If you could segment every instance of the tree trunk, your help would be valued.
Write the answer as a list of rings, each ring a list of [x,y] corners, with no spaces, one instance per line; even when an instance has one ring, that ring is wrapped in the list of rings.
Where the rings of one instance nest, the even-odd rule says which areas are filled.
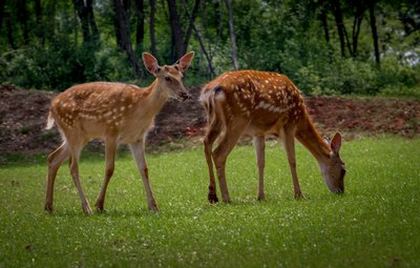
[[[194,32],[196,38],[199,43],[200,47],[201,50],[204,55],[205,56],[208,63],[208,65],[209,71],[212,76],[215,76],[215,72],[213,67],[211,58],[206,49],[201,34],[197,28],[194,23],[194,21],[192,21],[191,27]],[[183,0],[184,7],[188,17],[193,17],[189,13],[187,4],[186,0]]]
[[[328,25],[328,19],[327,12],[328,10],[327,3],[323,2],[321,2],[321,7],[319,19],[320,19],[324,33],[324,35],[327,46],[329,61],[332,62],[333,58],[333,52],[332,47],[330,41],[330,35]]]
[[[99,30],[98,30],[93,11],[92,0],[73,0],[74,6],[76,10],[80,20],[81,24],[83,39],[83,41],[85,44],[92,40],[95,41],[99,40]]]
[[[332,0],[331,3],[332,9],[334,16],[336,24],[337,30],[339,36],[341,53],[342,57],[345,57],[345,40],[344,25],[343,20],[342,13],[339,0]]]
[[[28,11],[26,5],[26,0],[18,0],[17,3],[17,18],[22,28],[23,36],[23,43],[26,45],[30,44],[29,43],[29,37],[28,18],[29,16]]]
[[[187,11],[187,15],[190,19],[189,20],[189,24],[185,35],[184,46],[185,51],[181,54],[185,54],[188,47],[189,41],[191,37],[194,25],[195,20],[197,16],[198,12],[199,9],[201,4],[201,0],[195,0],[195,2],[191,15],[190,15],[188,11]],[[186,6],[185,4],[185,9],[187,10],[187,4]],[[185,2],[185,0],[184,0],[184,4]]]
[[[83,42],[86,43],[90,40],[89,21],[88,15],[88,11],[85,5],[85,4],[84,0],[73,0],[74,6],[76,10],[80,20],[83,38]]]
[[[356,4],[356,7],[354,19],[353,23],[352,40],[352,56],[355,57],[357,56],[358,41],[358,37],[360,32],[360,28],[363,17],[364,9],[361,1],[356,1],[355,6]]]
[[[12,49],[16,49],[17,48],[15,44],[13,31],[13,27],[11,15],[9,12],[5,12],[4,14],[6,23],[7,31],[7,36],[9,45]]]
[[[172,49],[173,47],[172,55],[172,60],[176,60],[180,58],[184,54],[185,50],[184,43],[184,34],[182,30],[180,21],[179,16],[177,10],[176,0],[167,0],[169,13],[169,17],[172,37]]]
[[[379,43],[378,45],[378,35],[376,25],[376,19],[374,11],[375,3],[373,2],[372,1],[369,5],[369,10],[370,24],[372,35],[374,48],[375,60],[377,65],[379,66],[380,64]]]
[[[45,42],[45,38],[44,33],[45,29],[43,28],[42,11],[41,0],[35,0],[35,7],[36,25],[36,33],[41,42],[41,43],[43,46]]]
[[[232,2],[231,0],[225,0],[225,2],[228,12],[228,18],[229,30],[231,42],[232,51],[231,52],[232,60],[234,68],[234,69],[238,70],[239,69],[239,65],[237,55],[236,35],[234,29],[233,17]]]
[[[144,33],[144,0],[136,0],[136,15],[137,19],[136,32],[136,50],[139,51],[143,51]]]
[[[89,23],[91,36],[93,40],[98,41],[99,39],[99,31],[95,20],[92,3],[92,0],[86,0],[87,6],[86,5],[88,18]]]
[[[0,31],[1,31],[3,19],[4,17],[4,12],[5,0],[0,0]]]
[[[138,61],[132,48],[129,25],[128,16],[125,9],[124,5],[121,0],[113,0],[115,14],[115,18],[116,33],[117,39],[119,38],[120,42],[119,44],[120,48],[124,50],[127,53],[128,59],[132,67],[134,72],[138,77],[142,77],[141,69]]]
[[[155,30],[155,24],[156,4],[156,0],[149,0],[150,8],[149,30],[150,36],[150,50],[152,54],[156,56],[157,52],[157,46]]]

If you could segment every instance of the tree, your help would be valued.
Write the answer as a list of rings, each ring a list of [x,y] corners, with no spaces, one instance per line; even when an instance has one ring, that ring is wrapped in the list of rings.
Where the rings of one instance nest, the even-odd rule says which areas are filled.
[[[128,57],[129,62],[133,69],[133,70],[137,77],[142,77],[141,67],[135,54],[133,50],[131,41],[130,36],[130,32],[128,16],[126,8],[121,0],[113,0],[115,16],[114,18],[115,22],[114,26],[115,26],[116,39],[119,40],[118,44],[121,49],[125,51]]]
[[[24,45],[28,45],[29,43],[29,37],[28,18],[29,14],[26,6],[26,0],[17,0],[16,3],[18,12],[17,13],[17,18],[22,28],[23,36],[23,41]]]
[[[0,31],[2,27],[2,24],[4,16],[4,12],[5,0],[0,0]]]
[[[150,50],[153,55],[157,55],[157,46],[155,30],[155,24],[156,4],[156,0],[149,0],[150,10],[149,26],[150,40]]]
[[[137,19],[136,30],[136,47],[137,51],[143,51],[144,31],[144,1],[142,0],[135,0],[136,2],[136,15]]]
[[[352,38],[352,56],[355,57],[357,56],[358,40],[359,35],[360,31],[360,28],[363,17],[364,11],[365,13],[365,8],[362,1],[360,0],[356,0],[352,3],[355,7],[355,11],[353,23]]]
[[[184,33],[181,26],[180,18],[177,11],[177,7],[176,0],[167,0],[169,15],[169,19],[171,31],[171,39],[172,47],[171,56],[172,60],[176,60],[181,57],[184,53],[186,49],[185,50],[184,37]]]
[[[379,52],[378,35],[376,25],[376,21],[375,12],[374,7],[375,9],[375,2],[373,1],[371,2],[370,2],[368,7],[369,11],[370,24],[372,35],[373,42],[374,48],[375,61],[377,65],[380,65],[380,56]]]
[[[75,9],[76,10],[80,20],[82,30],[83,40],[85,44],[93,40],[95,40],[95,41],[99,39],[99,32],[96,23],[93,11],[92,2],[92,0],[73,0],[74,5]]]
[[[235,70],[239,69],[239,65],[237,55],[236,35],[235,33],[234,26],[233,18],[232,1],[230,0],[225,0],[225,2],[228,12],[228,21],[229,31],[231,43],[231,55],[234,68]]]
[[[346,33],[344,25],[343,17],[341,8],[339,0],[332,0],[331,2],[331,6],[333,14],[335,19],[337,30],[339,37],[341,53],[342,57],[345,57],[346,54],[345,51],[346,42],[345,37]]]

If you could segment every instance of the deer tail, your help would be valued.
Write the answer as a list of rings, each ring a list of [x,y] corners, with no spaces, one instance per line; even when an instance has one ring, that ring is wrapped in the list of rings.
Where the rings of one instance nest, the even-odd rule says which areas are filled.
[[[51,111],[49,111],[47,122],[45,129],[47,130],[52,128],[54,125],[55,120],[54,119],[52,115]]]

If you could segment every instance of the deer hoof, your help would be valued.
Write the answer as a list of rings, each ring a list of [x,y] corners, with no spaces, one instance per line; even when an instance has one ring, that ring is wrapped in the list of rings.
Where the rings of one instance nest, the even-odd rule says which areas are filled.
[[[216,193],[212,192],[209,192],[208,197],[208,201],[212,204],[217,203],[219,201],[217,196]]]
[[[257,200],[260,201],[264,201],[265,200],[265,196],[263,193],[262,195],[258,195]]]
[[[298,192],[294,194],[294,198],[297,200],[301,200],[305,198],[304,197],[302,193],[300,192]]]
[[[89,205],[85,206],[83,206],[83,211],[86,216],[89,216],[93,214],[93,213]]]
[[[51,214],[53,212],[53,208],[52,204],[48,203],[46,203],[44,207],[44,210],[49,213]]]

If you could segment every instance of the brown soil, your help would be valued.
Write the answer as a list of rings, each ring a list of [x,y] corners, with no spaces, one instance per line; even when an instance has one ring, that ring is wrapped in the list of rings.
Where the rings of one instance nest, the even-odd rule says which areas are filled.
[[[371,134],[390,133],[408,137],[417,136],[420,132],[420,100],[407,100],[380,98],[317,97],[308,97],[306,101],[309,111],[321,132],[325,134],[330,134],[337,130],[344,132],[348,138],[358,133]],[[21,153],[28,154],[49,152],[59,145],[60,139],[57,130],[44,130],[48,108],[51,99],[55,94],[50,92],[19,89],[13,86],[3,85],[0,89],[0,156],[12,153]],[[167,103],[156,119],[156,126],[148,135],[148,144],[159,145],[186,137],[199,137],[204,133],[205,119],[202,107],[197,100],[200,92],[200,88],[191,88],[191,92],[194,96],[193,100],[182,103],[173,101]]]

